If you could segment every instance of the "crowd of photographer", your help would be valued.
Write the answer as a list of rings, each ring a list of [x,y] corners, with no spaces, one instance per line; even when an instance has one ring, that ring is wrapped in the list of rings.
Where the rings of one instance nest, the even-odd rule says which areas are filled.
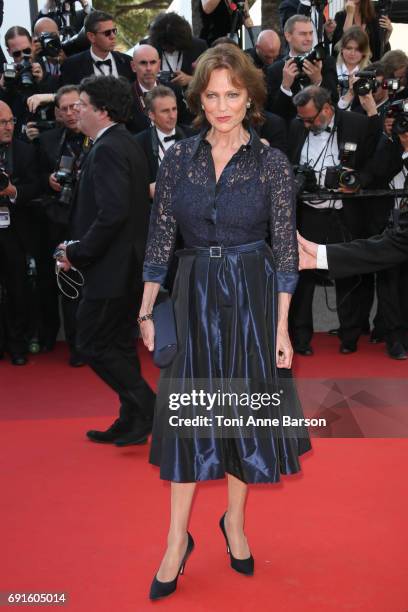
[[[34,24],[32,33],[17,25],[4,32],[5,49],[11,61],[4,63],[0,84],[0,354],[7,352],[15,365],[25,365],[28,351],[53,351],[59,330],[61,311],[72,367],[83,364],[76,347],[75,316],[81,289],[81,277],[55,278],[53,254],[57,245],[70,238],[70,212],[80,171],[92,143],[78,129],[79,83],[87,76],[110,75],[128,80],[132,93],[132,108],[126,125],[146,155],[150,177],[150,195],[153,199],[157,172],[165,151],[176,141],[194,134],[193,119],[184,97],[197,59],[208,46],[224,43],[237,44],[239,25],[252,26],[246,2],[199,0],[203,23],[200,37],[194,37],[188,21],[174,13],[160,14],[153,20],[146,37],[132,49],[133,56],[116,51],[117,27],[111,15],[91,8],[86,0],[81,0],[82,11],[75,11],[74,2],[47,1]],[[281,4],[282,33],[263,29],[249,53],[264,78],[268,92],[264,124],[258,129],[261,139],[285,152],[293,165],[298,186],[298,229],[306,239],[326,244],[379,234],[387,225],[407,224],[408,112],[407,70],[408,58],[403,51],[388,49],[392,28],[386,5],[376,17],[371,0],[347,0],[343,11],[332,20],[324,18],[323,3],[285,0]],[[369,316],[376,293],[378,304],[371,341],[385,341],[389,357],[406,360],[408,353],[407,263],[375,275],[352,276],[334,282],[339,325],[340,351],[344,354],[355,352],[360,334],[369,331]],[[304,356],[313,355],[313,297],[316,284],[328,281],[313,271],[303,271],[291,306],[290,327],[295,351]]]

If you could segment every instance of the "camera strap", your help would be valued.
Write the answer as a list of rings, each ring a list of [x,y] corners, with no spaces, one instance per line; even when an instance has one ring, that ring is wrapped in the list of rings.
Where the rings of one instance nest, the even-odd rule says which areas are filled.
[[[166,62],[168,69],[170,72],[174,72],[180,70],[181,70],[182,60],[183,53],[180,50],[178,53],[177,60],[174,67],[172,67],[170,62],[169,59],[164,51],[162,51],[162,59]]]
[[[66,272],[58,265],[58,261],[55,261],[55,267],[56,281],[59,289],[64,296],[70,299],[74,300],[78,298],[80,294],[79,289],[84,286],[84,278],[81,272],[77,269],[73,267],[70,268],[69,272],[73,272],[77,276],[76,278],[71,276]],[[63,286],[63,282],[68,288],[69,286],[72,290],[71,294],[66,291]]]

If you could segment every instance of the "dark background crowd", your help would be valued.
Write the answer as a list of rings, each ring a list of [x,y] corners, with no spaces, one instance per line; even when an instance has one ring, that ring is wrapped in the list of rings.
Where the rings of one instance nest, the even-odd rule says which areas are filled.
[[[91,75],[111,75],[129,81],[134,99],[126,127],[146,154],[149,169],[150,197],[154,197],[156,175],[166,150],[176,141],[194,135],[194,116],[186,104],[186,92],[199,56],[209,47],[222,43],[242,45],[242,25],[254,38],[255,46],[247,49],[266,84],[268,93],[262,126],[255,128],[263,140],[285,152],[293,165],[298,191],[298,229],[305,238],[325,244],[367,237],[380,233],[389,225],[407,224],[408,115],[407,56],[402,50],[390,50],[392,3],[367,0],[346,0],[343,10],[329,20],[321,2],[283,0],[280,4],[281,30],[262,29],[255,37],[246,2],[230,3],[226,0],[198,0],[203,28],[195,33],[187,21],[175,13],[160,13],[152,22],[145,37],[134,47],[133,56],[116,51],[117,29],[112,15],[93,9],[83,0],[81,11],[60,12],[60,2],[50,2],[48,10],[39,14],[30,32],[17,24],[2,34],[0,93],[0,357],[7,353],[14,365],[26,365],[28,353],[53,351],[62,319],[72,367],[83,365],[75,340],[75,314],[81,289],[80,277],[56,278],[54,251],[59,242],[70,239],[70,212],[81,167],[92,143],[78,129],[77,116],[80,80]],[[371,342],[385,342],[387,353],[393,359],[408,358],[408,262],[374,275],[353,276],[334,282],[339,328],[331,331],[339,336],[339,351],[344,354],[356,352],[360,335],[369,332]],[[313,298],[316,285],[332,284],[322,272],[303,271],[290,310],[290,330],[295,352],[305,356],[313,356]],[[368,321],[374,301],[378,305],[372,330]]]

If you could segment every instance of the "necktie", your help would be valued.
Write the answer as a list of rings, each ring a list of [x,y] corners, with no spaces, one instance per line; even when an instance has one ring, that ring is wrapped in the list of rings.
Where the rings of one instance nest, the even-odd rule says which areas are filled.
[[[176,138],[175,134],[173,135],[165,136],[163,139],[164,142],[168,142],[172,140],[175,140]]]

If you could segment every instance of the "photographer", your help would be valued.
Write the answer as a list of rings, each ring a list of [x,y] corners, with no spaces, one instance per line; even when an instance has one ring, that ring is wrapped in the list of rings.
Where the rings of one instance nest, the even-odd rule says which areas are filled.
[[[203,25],[200,34],[200,38],[206,41],[209,47],[216,39],[226,36],[230,34],[233,23],[234,14],[237,9],[236,4],[229,0],[198,0],[202,22]],[[243,9],[244,25],[248,28],[254,26],[249,14],[248,0],[243,3]],[[241,15],[237,23],[237,29],[242,25]]]
[[[130,117],[127,126],[132,133],[136,134],[146,129],[151,125],[146,106],[145,99],[146,94],[159,85],[165,85],[171,89],[176,97],[179,122],[186,125],[190,124],[193,118],[187,109],[183,94],[182,89],[178,86],[169,81],[167,71],[161,72],[161,64],[159,54],[156,48],[148,44],[142,44],[135,48],[131,65],[132,69],[136,76],[134,83],[132,85],[133,102]]]
[[[313,31],[310,19],[301,15],[295,15],[288,20],[285,25],[285,37],[289,45],[289,53],[288,58],[276,61],[267,69],[267,79],[268,93],[267,110],[275,113],[287,120],[294,118],[297,111],[292,103],[293,96],[306,86],[312,84],[326,88],[330,93],[333,101],[337,101],[337,79],[335,63],[333,57],[315,58],[317,51],[312,51]],[[318,52],[324,54],[320,47]]]
[[[66,57],[60,42],[58,28],[56,24],[52,19],[43,17],[35,23],[33,33],[33,52],[35,61],[38,61],[45,72],[57,78],[60,76],[60,66]]]
[[[382,12],[378,18],[376,14],[373,3],[369,0],[345,0],[345,9],[336,13],[334,19],[337,25],[331,40],[334,49],[345,32],[354,25],[364,29],[368,35],[372,61],[378,61],[389,48],[388,42],[393,29],[391,22],[388,16]],[[387,7],[390,8],[390,2],[383,2]],[[378,4],[382,4],[381,0]]]
[[[38,153],[43,186],[42,205],[36,217],[37,229],[34,242],[34,256],[36,260],[41,312],[42,318],[40,328],[40,343],[43,353],[54,348],[59,327],[58,290],[56,285],[52,255],[58,243],[67,237],[72,200],[78,172],[85,155],[84,136],[79,130],[77,105],[79,101],[79,91],[77,86],[72,85],[59,88],[55,98],[55,103],[61,126],[43,133],[38,137]],[[82,365],[82,361],[75,348],[75,317],[78,300],[72,300],[62,295],[65,336],[70,350],[69,364],[74,367]]]
[[[250,55],[253,60],[256,67],[261,69],[266,73],[267,68],[279,57],[281,50],[281,40],[277,32],[271,29],[267,29],[260,32],[256,41],[255,47],[253,48],[246,49],[245,52]]]
[[[134,77],[130,64],[131,60],[128,55],[115,51],[117,31],[116,26],[111,15],[104,12],[95,10],[85,19],[85,27],[86,35],[91,45],[90,49],[68,57],[61,67],[60,85],[79,84],[83,78],[92,75],[99,76],[103,75],[122,76],[132,82]]]
[[[327,243],[351,240],[354,236],[354,226],[359,219],[358,210],[359,202],[341,201],[341,191],[348,191],[347,185],[357,184],[358,177],[355,173],[363,170],[367,159],[372,155],[381,132],[380,123],[372,96],[365,96],[360,103],[366,107],[369,117],[363,117],[355,113],[337,110],[332,106],[329,93],[321,87],[309,86],[295,96],[294,101],[299,117],[291,122],[289,137],[289,157],[295,168],[299,183],[306,180],[301,191],[320,192],[324,187],[333,188],[327,178],[341,177],[338,184],[339,198],[335,200],[322,199],[318,201],[301,201],[298,210],[298,227],[301,234],[314,241]],[[336,282],[336,298],[340,326],[339,337],[341,341],[340,352],[346,354],[356,352],[363,316],[360,306],[366,302],[364,284],[354,277]],[[302,273],[291,305],[291,326],[295,350],[302,355],[312,355],[310,343],[313,332],[312,304],[316,277],[309,273]],[[354,169],[349,173],[345,168]]]
[[[78,0],[82,6],[82,10],[78,11],[75,10],[75,0],[46,0],[38,15],[36,20],[45,17],[52,19],[56,24],[60,32],[64,39],[68,36],[78,33],[84,25],[84,21],[87,15],[89,15],[92,10],[89,0]]]
[[[200,55],[207,49],[206,41],[199,38],[193,37],[191,27],[187,20],[173,12],[159,14],[150,25],[148,42],[158,50],[161,61],[162,70],[170,72],[174,76],[170,80],[171,83],[185,88],[190,82],[192,77],[194,64]]]
[[[35,152],[32,146],[14,138],[15,119],[9,106],[0,100],[0,264],[0,275],[4,282],[4,286],[7,297],[5,305],[6,313],[5,322],[6,348],[14,365],[25,365],[27,361],[26,356],[27,346],[25,334],[27,326],[27,313],[26,308],[27,296],[26,251],[31,229],[28,223],[26,205],[40,193],[41,188]]]
[[[25,139],[26,124],[29,119],[30,115],[26,102],[29,97],[35,94],[55,92],[58,84],[57,79],[46,73],[38,62],[34,62],[32,57],[33,47],[31,36],[27,30],[18,26],[14,26],[6,32],[5,40],[9,55],[14,59],[13,64],[8,64],[7,69],[0,80],[0,98],[10,106],[17,121],[15,131],[16,137]],[[47,118],[53,118],[49,111]]]
[[[355,76],[359,71],[363,71],[369,62],[370,56],[369,42],[366,33],[357,26],[353,26],[344,34],[338,44],[337,69],[340,97],[338,103],[338,107],[344,110],[351,109],[358,104],[358,99],[354,94],[353,85],[355,81]]]

